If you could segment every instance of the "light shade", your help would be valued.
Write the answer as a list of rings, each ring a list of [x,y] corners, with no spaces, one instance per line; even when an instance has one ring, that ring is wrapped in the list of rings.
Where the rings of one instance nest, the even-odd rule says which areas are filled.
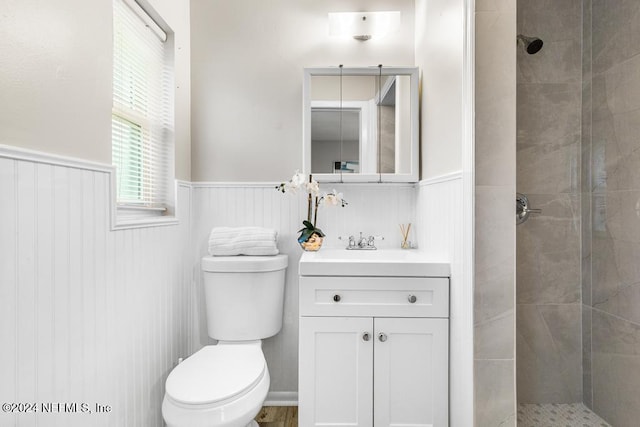
[[[363,41],[375,38],[380,38],[397,31],[400,25],[401,11],[381,11],[379,12],[351,12],[329,13],[329,36],[350,37]]]

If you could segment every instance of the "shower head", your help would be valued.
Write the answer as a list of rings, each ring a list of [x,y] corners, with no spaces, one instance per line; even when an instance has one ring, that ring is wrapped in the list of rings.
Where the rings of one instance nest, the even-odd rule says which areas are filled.
[[[543,45],[543,41],[539,38],[535,37],[530,37],[519,34],[517,37],[517,41],[522,44],[528,54],[534,54],[540,51]]]

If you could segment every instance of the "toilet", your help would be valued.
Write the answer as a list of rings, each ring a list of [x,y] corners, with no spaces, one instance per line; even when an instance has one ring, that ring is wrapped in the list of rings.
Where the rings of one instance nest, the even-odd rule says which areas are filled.
[[[262,351],[261,340],[277,334],[282,327],[285,275],[288,259],[286,255],[262,256],[204,257],[201,261],[209,337],[219,340],[217,344],[205,346],[174,368],[167,378],[162,409],[163,417],[168,427],[245,427],[258,426],[253,419],[260,411],[269,390],[270,380],[268,368]]]

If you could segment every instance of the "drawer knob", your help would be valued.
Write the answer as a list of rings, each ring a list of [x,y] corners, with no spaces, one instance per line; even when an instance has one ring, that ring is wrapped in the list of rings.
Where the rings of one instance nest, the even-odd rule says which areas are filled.
[[[414,295],[409,295],[408,298],[408,302],[411,303],[415,303],[417,301],[417,297]]]
[[[341,298],[342,297],[338,294],[335,294],[333,297],[333,301],[336,302],[340,302]]]
[[[365,341],[369,341],[370,339],[370,334],[367,332],[365,332],[362,337],[363,340]]]
[[[387,335],[383,333],[380,333],[378,336],[380,342],[384,342],[387,341]]]

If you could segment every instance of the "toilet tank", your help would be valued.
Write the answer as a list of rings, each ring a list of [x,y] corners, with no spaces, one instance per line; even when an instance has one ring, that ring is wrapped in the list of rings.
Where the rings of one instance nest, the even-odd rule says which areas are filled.
[[[211,338],[227,341],[242,341],[263,339],[277,334],[282,326],[285,278],[285,273],[288,262],[287,254],[271,256],[257,256],[203,257],[201,264],[203,275],[208,333]]]

